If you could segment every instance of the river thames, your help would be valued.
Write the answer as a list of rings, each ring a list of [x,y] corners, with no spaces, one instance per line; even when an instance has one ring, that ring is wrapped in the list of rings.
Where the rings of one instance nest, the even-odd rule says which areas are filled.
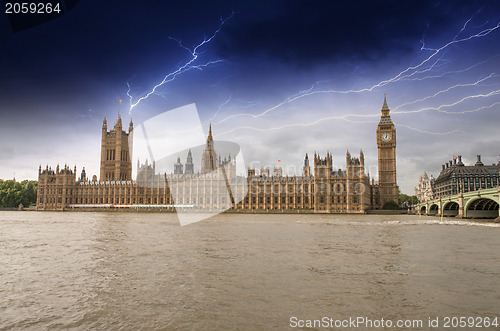
[[[500,317],[500,224],[428,217],[371,215],[298,215],[222,214],[201,222],[181,227],[174,214],[150,213],[132,213],[20,212],[0,212],[0,330],[51,330],[56,329],[95,330],[236,330],[294,329],[293,321],[305,321],[327,317],[342,320],[361,316],[377,320],[422,320],[425,330],[429,319],[457,316],[488,318]]]

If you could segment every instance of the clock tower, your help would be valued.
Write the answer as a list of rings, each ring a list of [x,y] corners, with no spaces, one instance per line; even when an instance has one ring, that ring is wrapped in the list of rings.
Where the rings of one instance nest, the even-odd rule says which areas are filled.
[[[379,206],[383,207],[385,203],[391,200],[397,202],[398,200],[398,188],[396,180],[396,132],[394,124],[390,117],[390,110],[387,104],[386,97],[384,94],[384,102],[381,111],[381,116],[376,133],[377,135],[378,157],[379,192]]]

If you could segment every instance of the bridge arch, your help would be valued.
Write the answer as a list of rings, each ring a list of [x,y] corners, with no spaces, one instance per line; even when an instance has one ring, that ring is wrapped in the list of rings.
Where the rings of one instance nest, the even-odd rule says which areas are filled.
[[[420,209],[420,214],[426,214],[426,206],[424,205],[425,206],[421,206]]]
[[[427,213],[427,214],[432,216],[433,215],[437,215],[439,211],[439,207],[438,204],[432,204],[429,208],[428,212]]]
[[[453,201],[449,201],[444,204],[442,208],[442,215],[445,216],[457,216],[459,213],[459,205],[457,202]]]
[[[483,197],[472,199],[467,202],[465,210],[465,217],[476,218],[495,218],[499,217],[499,204],[495,201],[489,198]]]

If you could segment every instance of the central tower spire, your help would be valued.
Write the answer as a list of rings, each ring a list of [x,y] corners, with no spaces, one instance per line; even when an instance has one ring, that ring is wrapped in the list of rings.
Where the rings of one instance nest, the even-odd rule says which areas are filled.
[[[212,133],[211,124],[211,122],[209,128],[209,133],[207,138],[207,142],[209,141],[213,141]]]
[[[201,173],[209,173],[215,170],[216,168],[216,163],[217,157],[215,152],[211,127],[211,122],[209,128],[209,133],[207,139],[206,147],[203,153],[202,160]]]

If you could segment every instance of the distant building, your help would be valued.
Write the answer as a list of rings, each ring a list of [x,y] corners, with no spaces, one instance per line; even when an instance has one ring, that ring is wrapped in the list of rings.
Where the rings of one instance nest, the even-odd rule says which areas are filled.
[[[122,130],[122,121],[119,116],[113,129],[108,132],[106,117],[103,122],[102,133],[100,179],[95,176],[89,181],[84,169],[78,179],[75,170],[65,166],[61,170],[59,164],[54,171],[51,167],[39,168],[37,210],[62,210],[68,208],[107,208],[111,207],[126,208],[142,206],[168,208],[178,204],[198,209],[273,210],[309,210],[321,213],[337,212],[342,213],[362,213],[370,209],[380,209],[389,201],[397,201],[399,191],[396,181],[396,129],[390,117],[390,112],[385,96],[380,119],[376,132],[378,152],[378,184],[365,173],[364,153],[360,151],[359,157],[352,157],[350,153],[346,152],[346,170],[333,168],[333,156],[328,151],[324,158],[314,152],[312,173],[308,154],[304,160],[303,173],[299,176],[283,176],[281,167],[275,167],[271,175],[269,168],[262,169],[258,175],[255,169],[248,169],[248,177],[237,176],[235,159],[221,157],[215,151],[211,125],[202,157],[200,172],[195,172],[192,155],[190,149],[184,165],[178,156],[173,173],[157,173],[155,161],[137,165],[137,179],[132,181],[132,148],[133,124],[131,120],[128,131]]]
[[[433,187],[436,198],[444,197],[461,193],[496,187],[500,185],[500,163],[489,165],[484,165],[481,161],[481,156],[477,154],[477,162],[472,166],[465,166],[462,160],[462,156],[457,157],[443,165],[442,166],[442,170],[437,178],[435,179]]]
[[[419,202],[423,202],[431,200],[435,199],[434,195],[434,191],[433,187],[435,179],[431,176],[431,178],[430,179],[425,171],[424,173],[419,179],[418,185],[415,189],[415,195],[417,198]]]

